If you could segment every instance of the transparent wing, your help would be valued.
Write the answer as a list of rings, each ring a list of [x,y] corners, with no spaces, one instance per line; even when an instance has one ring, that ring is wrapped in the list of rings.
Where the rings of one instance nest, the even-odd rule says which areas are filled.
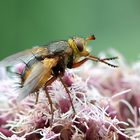
[[[44,67],[42,63],[39,63],[35,65],[31,73],[25,82],[23,86],[23,88],[22,88],[18,91],[19,95],[17,98],[17,100],[18,102],[25,98],[26,97],[34,90],[37,85],[39,80],[42,76],[42,72],[44,71]]]
[[[39,55],[39,53],[44,53],[42,52],[47,50],[44,48],[39,47],[35,47],[35,48],[24,50],[26,51],[22,51],[20,52],[7,57],[1,61],[0,62],[0,67],[3,66],[10,66],[14,65],[18,63],[21,63],[23,61],[26,63],[27,62],[33,57],[35,56],[33,54],[37,55],[35,54]]]
[[[8,66],[16,64],[21,62],[21,58],[23,60],[25,60],[25,58],[29,59],[26,57],[31,57],[31,50],[26,50],[21,52],[20,52],[7,57],[1,61],[0,62],[0,66]]]
[[[17,98],[18,103],[20,101],[26,97],[31,93],[35,92],[37,89],[38,88],[42,86],[43,86],[43,83],[44,85],[46,81],[50,78],[51,74],[51,68],[57,64],[58,59],[54,58],[49,58],[51,59],[45,58],[47,59],[44,59],[43,63],[39,62],[36,64],[35,65],[32,70],[30,74],[27,79],[26,78],[24,85],[23,83],[23,88],[21,88],[18,92],[20,93],[18,97]]]

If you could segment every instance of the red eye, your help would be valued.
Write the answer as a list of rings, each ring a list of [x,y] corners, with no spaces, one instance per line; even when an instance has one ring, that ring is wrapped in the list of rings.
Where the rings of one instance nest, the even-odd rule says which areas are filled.
[[[83,44],[79,42],[76,43],[76,44],[79,51],[82,52],[83,50]]]

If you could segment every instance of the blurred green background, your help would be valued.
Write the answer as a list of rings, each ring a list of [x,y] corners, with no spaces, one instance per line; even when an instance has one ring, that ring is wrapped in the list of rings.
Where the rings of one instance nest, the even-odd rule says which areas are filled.
[[[97,40],[89,44],[93,46],[93,52],[95,56],[101,51],[105,50],[112,47],[119,51],[130,61],[137,60],[140,52],[140,0],[0,0],[0,59],[5,57],[18,51],[20,51],[33,46],[41,44],[45,44],[52,41],[64,39],[77,35],[78,36],[85,37],[95,33],[96,39]]]

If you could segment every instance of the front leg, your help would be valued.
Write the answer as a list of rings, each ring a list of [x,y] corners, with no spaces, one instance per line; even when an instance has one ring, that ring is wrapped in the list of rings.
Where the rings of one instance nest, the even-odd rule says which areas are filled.
[[[100,62],[108,65],[112,67],[118,67],[118,66],[111,64],[105,61],[115,60],[113,59],[118,59],[118,57],[102,58],[104,59],[97,58],[99,57],[89,55],[89,56],[80,61],[76,63],[73,63],[72,68],[75,68],[80,66],[88,60],[91,60],[96,62]]]
[[[72,64],[72,68],[75,68],[80,66],[88,60],[88,58],[84,58],[84,59],[76,63],[74,63]]]

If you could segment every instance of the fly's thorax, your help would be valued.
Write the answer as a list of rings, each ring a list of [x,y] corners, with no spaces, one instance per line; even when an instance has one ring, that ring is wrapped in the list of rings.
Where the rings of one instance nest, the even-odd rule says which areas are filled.
[[[44,45],[44,46],[47,50],[48,51],[48,55],[49,57],[53,57],[57,55],[63,55],[61,54],[65,53],[66,49],[70,46],[69,45],[66,41],[55,41],[57,42],[53,42],[47,45]]]

